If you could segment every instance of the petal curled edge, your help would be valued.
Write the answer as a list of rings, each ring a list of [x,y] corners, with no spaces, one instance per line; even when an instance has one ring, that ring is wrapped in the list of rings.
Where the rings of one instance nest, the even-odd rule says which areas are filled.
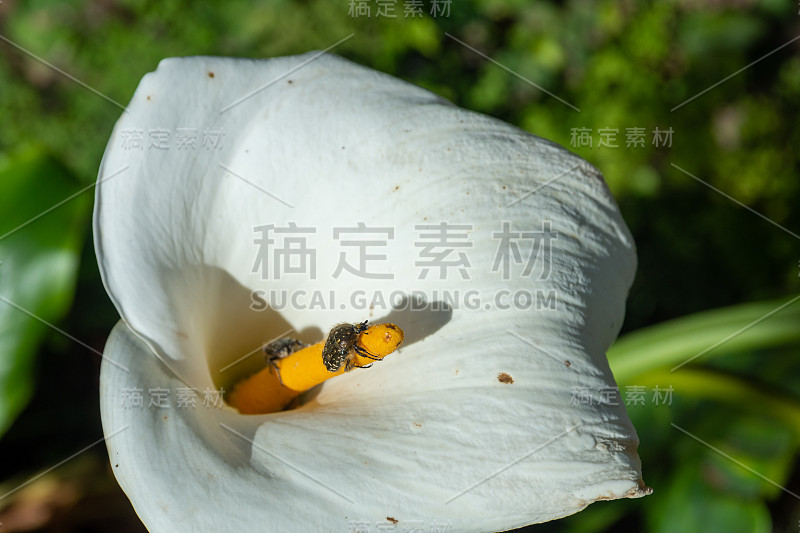
[[[342,515],[353,520],[449,520],[462,531],[501,530],[569,515],[595,500],[643,495],[636,435],[619,400],[607,394],[616,387],[604,354],[622,324],[625,298],[636,268],[633,242],[599,173],[584,161],[553,144],[491,118],[462,110],[422,89],[331,55],[309,55],[258,61],[203,57],[166,60],[143,80],[109,141],[96,191],[95,240],[103,281],[129,330],[118,327],[107,354],[114,361],[118,350],[155,373],[108,378],[116,372],[104,366],[104,420],[126,414],[118,399],[122,385],[152,388],[147,379],[198,390],[228,384],[257,367],[259,358],[246,358],[263,342],[292,328],[312,342],[336,322],[389,318],[407,330],[406,346],[366,373],[354,372],[327,383],[298,410],[252,418],[225,412],[225,426],[203,411],[173,412],[176,427],[167,436],[150,410],[143,415],[137,432],[124,430],[112,441],[136,466],[114,471],[148,527],[163,530],[173,515],[193,525],[212,524],[220,507],[182,501],[183,486],[200,472],[225,476],[262,491],[257,504],[226,484],[246,513],[225,513],[228,524],[257,515],[266,524],[290,507],[281,494],[288,493],[329,521],[318,530],[340,530]],[[308,243],[316,252],[317,281],[301,276],[276,277],[258,268],[258,226],[288,227],[314,228]],[[556,231],[549,275],[503,277],[491,269],[500,242],[493,236],[506,220],[514,231]],[[393,279],[366,279],[343,272],[334,277],[341,253],[335,230],[365,225],[395,230],[385,249]],[[423,278],[413,257],[426,224],[467,224],[471,241],[468,276],[456,270],[441,280],[434,269]],[[423,294],[429,298],[474,290],[479,306],[463,300],[417,310],[370,309],[353,305],[353,295],[361,292]],[[331,296],[330,305],[253,309],[253,291],[297,293],[314,289]],[[556,297],[556,307],[501,309],[499,296],[524,292]],[[148,136],[179,135],[196,132],[198,147],[147,148]],[[150,501],[144,470],[165,485],[162,506]],[[223,144],[206,147],[198,139],[216,134]],[[156,472],[145,465],[158,453],[165,458]],[[137,449],[142,438],[162,445]],[[146,133],[141,150],[130,140]],[[575,402],[576,391],[592,401]]]

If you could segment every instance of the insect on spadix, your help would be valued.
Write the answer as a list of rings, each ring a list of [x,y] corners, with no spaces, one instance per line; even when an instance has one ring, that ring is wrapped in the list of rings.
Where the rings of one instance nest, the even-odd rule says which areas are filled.
[[[269,366],[277,375],[282,385],[282,380],[276,362],[308,346],[309,345],[296,339],[288,337],[281,337],[265,345],[263,349],[266,361]]]
[[[358,324],[345,323],[334,326],[329,333],[322,351],[322,360],[327,370],[331,372],[338,372],[344,365],[345,371],[349,371],[358,366],[355,359],[359,356],[376,361],[381,358],[371,354],[359,345],[358,341],[360,336],[367,328],[368,320]]]

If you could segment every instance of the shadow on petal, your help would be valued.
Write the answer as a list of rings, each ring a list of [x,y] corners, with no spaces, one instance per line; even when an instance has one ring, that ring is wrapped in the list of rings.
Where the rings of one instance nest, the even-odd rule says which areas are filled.
[[[429,302],[413,295],[407,295],[401,300],[399,305],[394,307],[387,315],[378,320],[371,321],[377,323],[386,322],[400,325],[405,333],[405,339],[401,349],[420,341],[440,330],[452,319],[453,309],[447,302],[435,301]]]

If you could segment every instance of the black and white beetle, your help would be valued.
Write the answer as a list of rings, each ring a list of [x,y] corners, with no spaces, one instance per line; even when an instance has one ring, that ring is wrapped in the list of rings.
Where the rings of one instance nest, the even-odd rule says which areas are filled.
[[[327,370],[331,372],[338,372],[344,365],[345,371],[349,371],[356,366],[356,356],[361,356],[376,361],[381,359],[368,352],[358,344],[359,336],[368,328],[367,321],[355,324],[345,323],[334,326],[327,337],[322,353],[322,360]],[[365,368],[372,365],[368,365],[360,368]]]
[[[310,345],[289,337],[283,337],[266,344],[263,348],[266,361],[271,368],[275,370],[281,384],[283,385],[278,368],[275,361],[282,359]]]

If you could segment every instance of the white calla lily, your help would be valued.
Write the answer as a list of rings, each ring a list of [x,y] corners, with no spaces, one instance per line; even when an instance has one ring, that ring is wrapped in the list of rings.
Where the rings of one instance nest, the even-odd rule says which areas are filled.
[[[354,523],[474,531],[504,530],[573,514],[594,501],[645,495],[635,431],[618,399],[606,394],[616,386],[604,354],[622,324],[625,298],[636,268],[633,241],[598,171],[564,149],[494,119],[458,108],[425,90],[328,54],[257,60],[204,57],[168,59],[143,79],[108,144],[98,181],[95,216],[95,241],[102,278],[122,318],[107,343],[101,377],[101,411],[113,471],[149,531],[347,531]],[[264,365],[259,346],[293,328],[307,342],[317,342],[334,323],[368,320],[397,322],[406,332],[404,347],[368,370],[356,370],[325,383],[293,409],[264,415],[242,415],[232,408],[203,405],[204,392],[226,388]],[[555,232],[549,271],[523,275],[512,244],[508,257],[499,257],[504,220],[511,232]],[[302,275],[278,271],[279,254],[264,255],[263,226],[302,231],[313,254]],[[427,263],[436,252],[423,233],[436,233],[446,222],[458,236],[445,245],[454,250],[444,261]],[[371,274],[392,274],[390,279],[353,274],[360,246]],[[260,309],[253,295],[289,297],[289,304]],[[428,304],[419,309],[396,308],[401,296],[425,296]],[[360,223],[369,230],[383,230],[384,247],[357,231]],[[510,275],[492,268],[499,259],[510,262]],[[530,293],[545,302],[526,309]],[[347,247],[355,237],[370,244]],[[575,402],[577,388],[590,400]],[[137,393],[143,405],[125,401]]]

